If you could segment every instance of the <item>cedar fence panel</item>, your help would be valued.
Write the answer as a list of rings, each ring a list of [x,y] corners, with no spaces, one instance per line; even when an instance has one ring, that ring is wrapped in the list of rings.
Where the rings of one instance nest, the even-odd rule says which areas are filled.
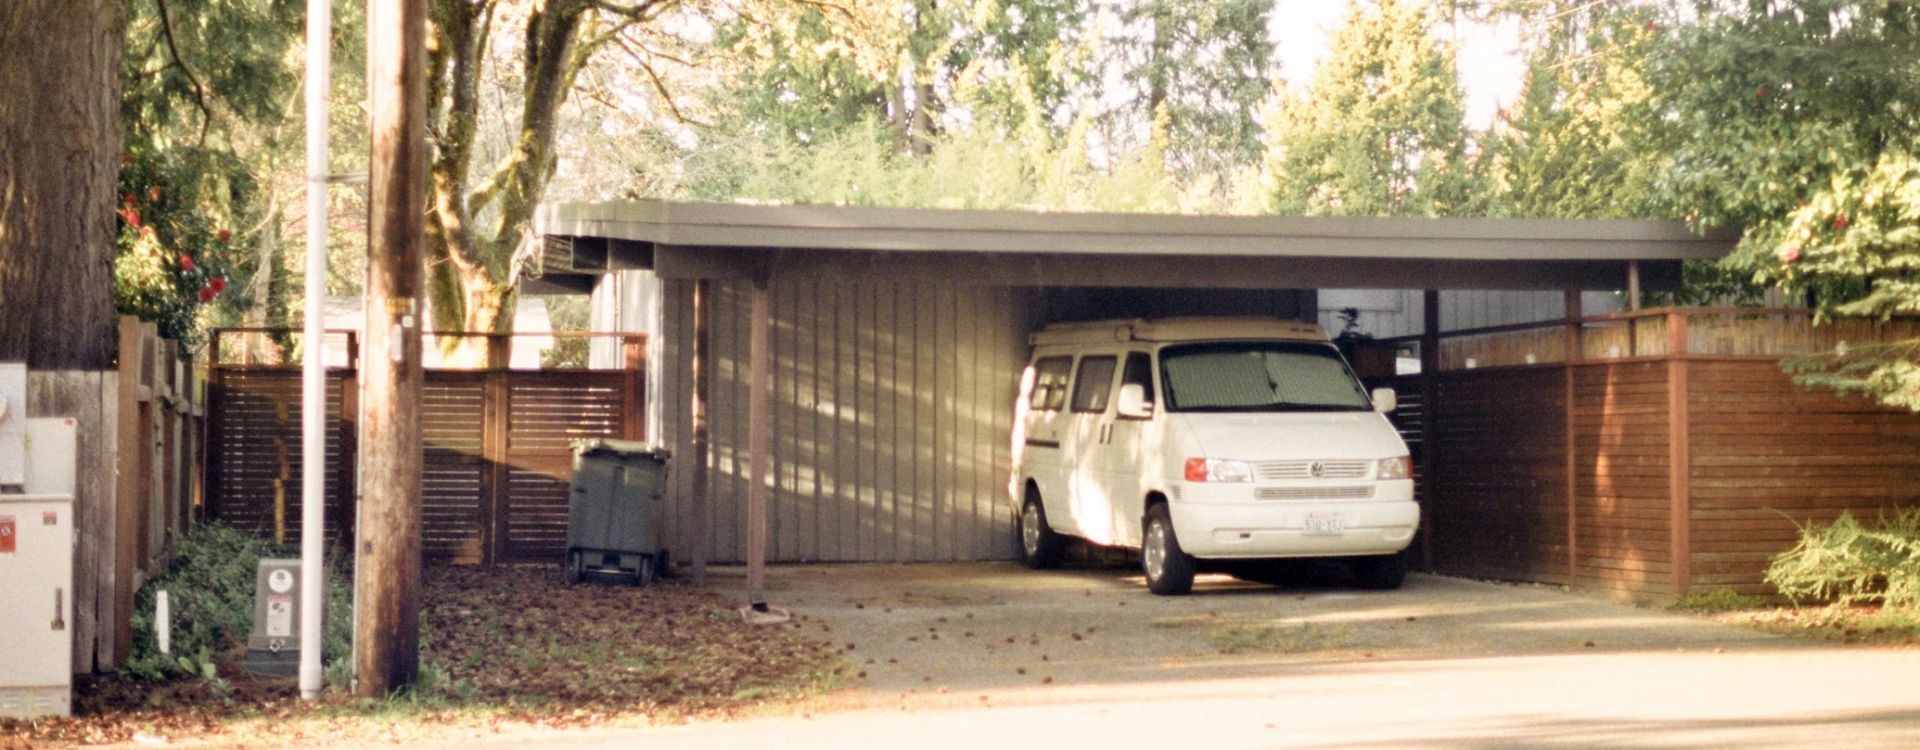
[[[496,369],[426,371],[420,412],[424,437],[422,473],[422,555],[429,560],[464,564],[558,560],[564,553],[573,440],[598,437],[637,439],[644,434],[644,361],[632,354],[645,350],[630,340],[628,369],[549,371]],[[251,353],[240,363],[223,363],[216,344],[209,390],[210,421],[205,464],[207,517],[279,543],[297,542],[300,528],[301,484],[300,369],[288,364],[258,364]],[[354,402],[358,384],[352,366],[328,368],[326,479],[327,538],[331,544],[352,531],[356,496]],[[345,363],[353,364],[356,354],[349,339]]]
[[[1763,577],[1769,558],[1796,543],[1799,525],[1829,522],[1846,511],[1866,522],[1920,504],[1920,415],[1793,384],[1780,369],[1780,356],[1830,348],[1839,341],[1888,342],[1920,336],[1920,320],[1812,326],[1807,311],[1669,308],[1583,318],[1577,328],[1579,359],[1559,362],[1549,336],[1569,329],[1565,322],[1442,333],[1438,371],[1392,382],[1403,397],[1427,386],[1435,396],[1420,408],[1431,442],[1416,449],[1430,456],[1431,474],[1422,487],[1423,525],[1435,572],[1499,579],[1566,583],[1640,600],[1660,600],[1724,588],[1743,593],[1773,594]]]

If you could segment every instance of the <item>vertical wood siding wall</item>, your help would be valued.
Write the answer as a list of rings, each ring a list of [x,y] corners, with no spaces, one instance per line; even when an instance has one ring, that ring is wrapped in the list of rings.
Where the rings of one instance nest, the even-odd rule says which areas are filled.
[[[769,559],[776,562],[969,560],[1010,558],[1014,553],[1006,494],[1012,412],[1035,307],[1031,290],[885,281],[790,280],[773,284],[773,490],[769,502]],[[718,563],[744,560],[745,542],[748,328],[752,288],[744,282],[715,281],[712,285],[710,438],[712,447],[709,557]],[[669,546],[683,550],[690,544],[690,403],[692,281],[663,281],[663,359],[664,437],[674,454],[667,500]]]

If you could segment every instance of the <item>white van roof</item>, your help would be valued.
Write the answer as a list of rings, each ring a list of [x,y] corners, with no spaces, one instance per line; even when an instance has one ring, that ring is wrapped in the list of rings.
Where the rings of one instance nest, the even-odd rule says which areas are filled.
[[[1317,324],[1267,317],[1184,317],[1153,319],[1130,319],[1054,324],[1030,335],[1029,344],[1036,346],[1078,344],[1097,344],[1133,341],[1164,342],[1225,340],[1290,340],[1320,342],[1329,341],[1326,332]]]

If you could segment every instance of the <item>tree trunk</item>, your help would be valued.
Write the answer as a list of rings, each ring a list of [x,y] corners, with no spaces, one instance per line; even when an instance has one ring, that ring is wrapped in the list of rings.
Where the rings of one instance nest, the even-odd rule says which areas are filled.
[[[116,191],[120,149],[120,72],[125,19],[124,4],[115,0],[8,0],[0,3],[0,127],[0,360],[24,360],[35,370],[105,370],[114,366],[116,329],[112,297]]]

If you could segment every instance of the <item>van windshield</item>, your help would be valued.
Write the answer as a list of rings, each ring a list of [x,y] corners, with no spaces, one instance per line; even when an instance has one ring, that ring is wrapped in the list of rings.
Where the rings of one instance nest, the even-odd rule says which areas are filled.
[[[1367,396],[1332,346],[1302,342],[1250,341],[1176,345],[1162,349],[1160,359],[1167,406],[1170,411],[1215,412],[1330,411],[1363,411],[1372,408]]]

